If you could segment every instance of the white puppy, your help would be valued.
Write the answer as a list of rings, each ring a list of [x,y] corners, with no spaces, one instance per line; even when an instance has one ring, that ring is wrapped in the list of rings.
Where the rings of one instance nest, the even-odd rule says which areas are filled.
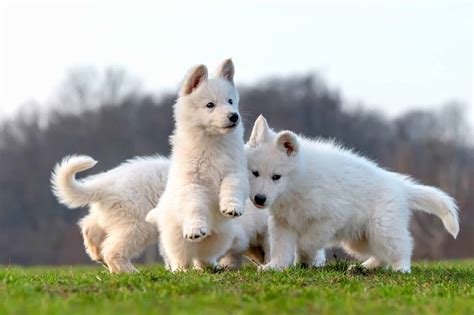
[[[90,213],[79,221],[86,251],[93,261],[104,263],[112,273],[131,272],[136,271],[130,260],[140,255],[147,246],[158,241],[158,233],[155,226],[145,222],[145,216],[153,206],[157,203],[165,188],[169,164],[169,160],[160,156],[137,158],[130,160],[111,170],[76,181],[75,174],[91,168],[96,164],[95,160],[87,156],[71,156],[66,158],[54,168],[51,180],[53,192],[61,203],[71,208],[83,207],[89,205]]]
[[[411,210],[418,210],[437,215],[443,222],[445,227],[452,236],[456,237],[459,231],[458,210],[454,200],[439,189],[418,184],[406,176],[385,170],[368,160],[331,142],[303,138],[289,131],[275,132],[269,128],[264,117],[260,116],[255,123],[247,150],[248,165],[254,177],[250,179],[250,198],[258,207],[271,207],[269,222],[271,261],[261,269],[281,269],[290,266],[294,258],[294,249],[297,247],[302,259],[314,259],[318,250],[329,246],[340,245],[349,253],[364,261],[363,266],[371,269],[386,264],[397,271],[410,272],[411,265],[412,241],[408,227]]]
[[[207,68],[203,65],[196,66],[190,70],[182,86],[179,97],[174,107],[175,129],[171,138],[172,150],[170,172],[165,191],[156,208],[147,217],[147,222],[157,222],[159,227],[162,253],[171,271],[184,270],[193,265],[198,269],[210,265],[216,265],[217,260],[230,248],[235,237],[235,223],[230,218],[242,215],[248,194],[248,180],[243,138],[243,128],[238,108],[239,97],[233,81],[234,69],[231,59],[225,61],[218,67],[215,78],[208,79]]]
[[[88,177],[78,181],[75,178],[76,173],[92,168],[96,163],[90,156],[69,156],[56,166],[52,176],[53,192],[61,203],[71,208],[89,206],[91,212],[79,221],[86,251],[92,260],[102,263],[108,267],[109,271],[114,273],[131,272],[136,270],[131,263],[131,259],[139,256],[148,245],[158,242],[158,233],[155,225],[144,222],[145,217],[151,208],[156,205],[165,188],[169,166],[169,160],[160,156],[141,157],[132,159],[109,171]],[[269,254],[267,224],[268,212],[255,209],[252,204],[248,201],[244,215],[236,219],[236,236],[228,253],[221,261],[221,265],[231,268],[238,268],[242,262],[243,254],[249,256],[259,263],[263,263]]]

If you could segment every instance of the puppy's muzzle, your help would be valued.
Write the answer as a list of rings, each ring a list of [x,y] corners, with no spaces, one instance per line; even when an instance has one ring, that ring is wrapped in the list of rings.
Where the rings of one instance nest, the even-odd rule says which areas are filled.
[[[265,195],[261,194],[258,194],[254,196],[254,202],[257,207],[262,207],[264,206],[267,199]]]
[[[230,113],[228,116],[229,121],[233,123],[234,124],[236,124],[239,120],[239,115],[237,113],[233,112],[234,113]]]

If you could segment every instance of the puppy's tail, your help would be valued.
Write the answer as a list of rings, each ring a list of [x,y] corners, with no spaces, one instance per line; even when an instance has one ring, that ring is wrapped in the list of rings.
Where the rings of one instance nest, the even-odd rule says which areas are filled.
[[[409,205],[412,210],[417,210],[436,215],[441,219],[447,231],[455,238],[456,238],[459,232],[458,206],[456,204],[455,200],[444,192],[437,188],[418,184],[410,182],[408,186],[408,195]]]
[[[51,180],[51,184],[53,193],[57,198],[59,202],[71,208],[76,208],[85,206],[97,199],[97,192],[87,187],[86,183],[82,181],[77,181],[75,178],[76,173],[87,170],[93,167],[97,162],[89,156],[77,155],[65,157],[61,162],[56,165],[52,173]]]

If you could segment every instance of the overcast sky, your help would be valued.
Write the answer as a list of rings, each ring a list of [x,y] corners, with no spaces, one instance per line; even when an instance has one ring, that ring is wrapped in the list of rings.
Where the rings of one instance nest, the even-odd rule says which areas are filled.
[[[223,58],[232,57],[236,65],[236,83],[251,83],[271,75],[284,75],[319,71],[331,86],[341,90],[345,100],[355,103],[359,101],[393,115],[413,107],[435,108],[444,102],[455,100],[463,102],[472,110],[473,35],[472,24],[473,9],[471,1],[316,1],[311,4],[282,3],[269,5],[262,3],[231,4],[219,2],[202,4],[100,3],[84,2],[75,4],[3,2],[1,6],[0,27],[0,115],[11,115],[22,103],[34,99],[45,105],[52,98],[67,69],[79,66],[122,66],[135,76],[141,79],[146,89],[151,91],[176,90],[178,84],[189,67],[202,62],[213,68]]]

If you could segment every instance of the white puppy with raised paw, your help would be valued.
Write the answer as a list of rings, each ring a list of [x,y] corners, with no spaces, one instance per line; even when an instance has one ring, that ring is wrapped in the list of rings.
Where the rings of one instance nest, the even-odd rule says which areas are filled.
[[[147,221],[157,223],[160,231],[162,253],[171,271],[185,270],[193,266],[200,268],[216,265],[218,259],[226,253],[231,246],[236,233],[232,218],[243,215],[248,189],[248,180],[243,138],[243,127],[238,107],[239,97],[233,81],[235,67],[229,58],[219,66],[213,79],[208,79],[207,68],[203,65],[196,66],[190,70],[181,88],[179,97],[174,107],[175,127],[174,133],[171,137],[172,151],[170,172],[165,191],[157,206],[147,217]]]
[[[60,202],[71,208],[89,206],[89,213],[79,221],[86,251],[92,260],[102,264],[108,268],[111,273],[133,272],[137,270],[130,261],[139,256],[147,246],[158,242],[159,236],[155,223],[151,224],[144,221],[147,214],[158,201],[166,186],[170,161],[166,158],[157,155],[131,159],[112,169],[80,180],[75,179],[76,173],[92,168],[96,162],[90,156],[70,156],[63,159],[55,168],[51,179],[54,193]],[[244,255],[249,255],[260,264],[265,262],[269,255],[267,224],[268,212],[255,209],[251,203],[247,201],[245,213],[233,221],[236,233],[230,249],[220,262],[223,267],[234,269],[240,267],[243,260]]]

